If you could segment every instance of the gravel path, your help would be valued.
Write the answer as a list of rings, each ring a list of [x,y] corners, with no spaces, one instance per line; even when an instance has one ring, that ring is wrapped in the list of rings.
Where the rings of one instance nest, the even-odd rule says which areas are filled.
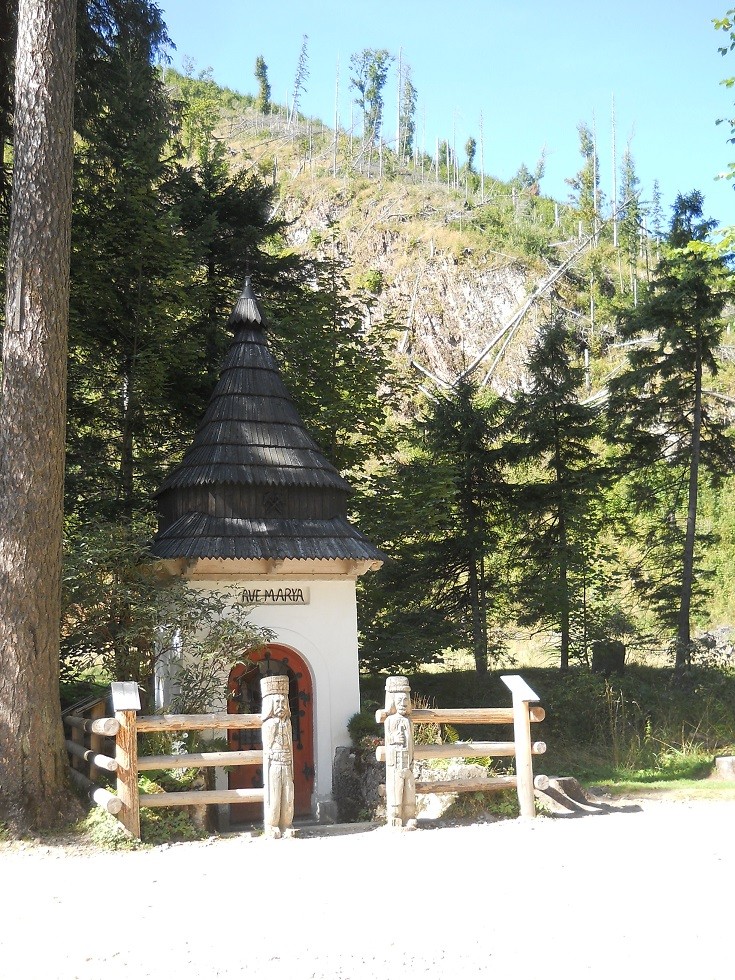
[[[237,837],[130,852],[79,853],[58,848],[5,846],[0,852],[0,977],[7,980],[83,980],[255,977],[260,980],[416,978],[564,978],[605,977],[731,980],[735,967],[728,943],[735,864],[735,802],[676,803],[642,801],[640,810],[574,818],[552,817],[397,833],[382,829],[274,841]]]

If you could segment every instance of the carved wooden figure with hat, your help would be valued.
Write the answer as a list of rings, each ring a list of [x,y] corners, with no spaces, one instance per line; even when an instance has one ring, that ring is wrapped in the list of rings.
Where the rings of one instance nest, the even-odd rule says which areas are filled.
[[[262,706],[263,778],[265,792],[264,811],[265,835],[277,838],[291,836],[294,807],[293,752],[291,716],[288,699],[289,681],[286,675],[272,675],[261,678]]]
[[[388,714],[384,722],[386,761],[386,801],[388,826],[416,829],[416,803],[415,780],[413,772],[414,750],[414,738],[413,723],[410,716],[411,706],[409,681],[404,676],[393,676],[386,679],[386,696],[385,709]]]

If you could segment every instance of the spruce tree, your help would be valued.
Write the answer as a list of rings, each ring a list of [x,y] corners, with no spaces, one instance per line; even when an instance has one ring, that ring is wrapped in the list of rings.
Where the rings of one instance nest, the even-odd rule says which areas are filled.
[[[268,77],[268,67],[261,55],[256,58],[255,69],[255,76],[258,83],[258,92],[255,103],[257,111],[266,114],[270,111],[271,105],[271,88]]]
[[[400,160],[404,161],[412,156],[414,149],[414,145],[416,130],[416,122],[415,117],[417,101],[417,90],[413,84],[410,66],[406,66],[400,100],[399,120],[400,142],[400,147],[397,148]]]
[[[620,331],[624,339],[641,341],[628,349],[626,369],[610,383],[610,414],[614,432],[622,448],[620,461],[629,475],[641,509],[661,508],[661,494],[666,494],[668,542],[675,547],[675,568],[679,571],[672,590],[670,580],[659,579],[652,587],[665,623],[676,635],[675,668],[680,673],[690,661],[692,600],[703,586],[696,576],[698,489],[705,472],[714,481],[735,470],[735,445],[726,419],[707,396],[708,379],[718,374],[717,349],[723,333],[723,310],[733,294],[731,276],[722,258],[705,245],[714,223],[703,218],[703,196],[696,191],[676,198],[666,246],[648,294],[638,306],[621,314]],[[650,480],[652,473],[658,476],[655,495]]]
[[[560,669],[568,669],[574,632],[583,638],[581,657],[586,658],[585,641],[588,637],[586,591],[600,527],[598,500],[603,482],[603,471],[594,451],[594,442],[600,427],[597,410],[580,402],[579,393],[584,381],[584,370],[576,355],[574,335],[560,318],[546,323],[529,354],[527,385],[515,395],[504,425],[504,451],[514,468],[514,503],[517,510],[516,535],[518,590],[518,616],[520,624],[554,629],[559,635]]]
[[[504,600],[502,565],[499,543],[503,534],[505,483],[495,439],[502,403],[480,398],[470,381],[461,381],[449,395],[438,396],[412,428],[406,441],[373,479],[370,500],[362,524],[374,540],[380,541],[390,557],[384,568],[364,584],[363,655],[366,664],[376,669],[408,668],[438,660],[447,647],[471,651],[479,677],[487,673],[489,662],[498,647],[491,634]]]
[[[394,58],[386,49],[365,49],[361,52],[353,54],[350,60],[351,79],[350,83],[357,93],[355,101],[363,114],[363,146],[374,147],[381,130],[384,102],[383,93],[390,65]]]
[[[566,180],[576,193],[575,203],[579,210],[583,221],[588,231],[592,233],[596,230],[599,213],[599,166],[596,151],[594,134],[586,124],[580,123],[577,128],[579,137],[580,152],[584,161],[582,168],[575,177]]]
[[[0,586],[0,822],[19,830],[53,826],[75,812],[67,781],[67,762],[58,694],[62,567],[62,540],[69,265],[72,190],[75,0],[21,0],[18,11],[18,39],[15,61],[14,171],[7,267],[6,327],[4,332],[0,440]]]
[[[626,257],[631,280],[631,284],[636,275],[640,245],[643,215],[640,200],[640,184],[629,145],[624,152],[620,171],[621,181],[620,197],[622,202],[619,223],[620,233],[620,244]]]
[[[172,169],[165,157],[173,129],[172,110],[153,61],[169,41],[158,8],[147,0],[111,0],[88,8],[80,30],[87,69],[77,91],[77,149],[75,157],[75,207],[72,225],[72,288],[71,292],[67,507],[100,515],[129,517],[147,499],[164,465],[160,448],[176,432],[180,417],[172,421],[169,397],[173,373],[194,369],[197,354],[183,339],[183,238],[176,234],[170,184]]]

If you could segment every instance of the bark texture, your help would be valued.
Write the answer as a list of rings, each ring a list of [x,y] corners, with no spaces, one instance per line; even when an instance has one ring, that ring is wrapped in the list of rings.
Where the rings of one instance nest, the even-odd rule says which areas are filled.
[[[20,0],[15,75],[14,159],[12,206],[7,271],[6,322],[3,357],[2,416],[0,435],[0,819],[17,828],[50,826],[67,816],[73,798],[69,795],[58,691],[66,379],[72,174],[75,0]]]

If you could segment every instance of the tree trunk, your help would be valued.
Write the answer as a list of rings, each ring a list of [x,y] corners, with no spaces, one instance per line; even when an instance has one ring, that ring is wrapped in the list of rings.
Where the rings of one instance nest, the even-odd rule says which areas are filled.
[[[568,670],[569,664],[570,629],[570,602],[568,576],[568,546],[566,522],[566,499],[564,491],[564,472],[562,464],[562,457],[560,424],[556,407],[554,407],[553,413],[555,440],[554,458],[555,462],[555,475],[558,493],[561,499],[558,510],[558,526],[559,576],[558,580],[560,601],[561,607],[559,611],[560,621],[560,669],[563,673]]]
[[[694,578],[694,557],[698,495],[698,481],[700,457],[702,412],[702,369],[701,338],[699,338],[696,352],[694,404],[692,414],[692,436],[689,475],[687,521],[682,566],[682,581],[678,619],[675,664],[675,670],[678,674],[689,664],[691,640],[690,619],[691,600]]]
[[[486,676],[488,667],[487,628],[485,609],[481,586],[481,576],[478,572],[478,565],[482,558],[474,554],[470,556],[468,581],[470,596],[474,659],[477,673],[481,677]]]
[[[67,783],[67,764],[60,713],[58,682],[68,305],[72,175],[75,0],[20,0],[15,83],[15,131],[12,211],[7,268],[6,320],[2,393],[3,417],[0,432],[0,647],[4,658],[0,677],[0,819],[16,829],[49,826],[75,813]]]
[[[560,617],[560,670],[563,672],[569,669],[570,625],[570,602],[569,591],[567,549],[568,543],[567,538],[565,514],[560,509],[559,518],[559,585],[560,607],[559,613]]]
[[[0,0],[0,233],[4,233],[7,210],[9,203],[9,181],[10,167],[5,162],[5,151],[12,138],[13,70],[13,62],[16,40],[16,16],[17,0]]]

